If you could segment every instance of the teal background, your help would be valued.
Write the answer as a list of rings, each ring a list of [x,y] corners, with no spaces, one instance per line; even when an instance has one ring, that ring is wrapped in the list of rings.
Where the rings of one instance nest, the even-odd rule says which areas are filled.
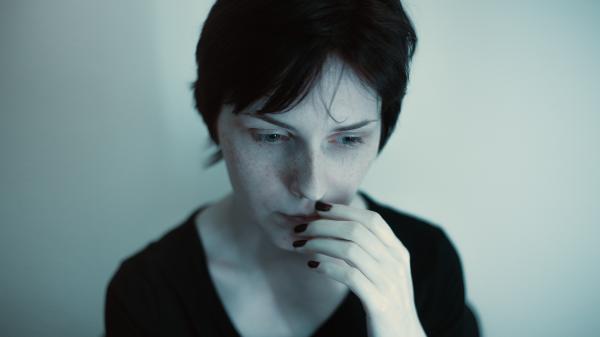
[[[362,188],[381,201],[441,224],[455,243],[462,258],[469,300],[478,313],[485,337],[594,336],[600,329],[600,251],[598,247],[600,211],[600,106],[599,102],[600,54],[600,2],[588,1],[410,1],[405,2],[420,39],[408,92],[396,132],[366,178]],[[195,78],[194,49],[200,30],[212,1],[178,1],[2,0],[0,10],[0,335],[10,337],[49,336],[98,336],[102,333],[103,303],[106,284],[122,259],[138,250],[187,216],[195,207],[224,195],[230,189],[223,164],[204,171],[201,164],[208,155],[207,132],[193,108],[189,85]]]

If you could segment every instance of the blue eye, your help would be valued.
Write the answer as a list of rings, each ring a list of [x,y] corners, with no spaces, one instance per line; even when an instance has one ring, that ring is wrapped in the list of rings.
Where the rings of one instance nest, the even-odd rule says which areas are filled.
[[[363,138],[358,136],[342,136],[342,142],[341,142],[344,146],[351,147],[355,147],[359,145],[364,143]]]
[[[275,145],[283,143],[289,141],[291,137],[287,135],[274,132],[266,133],[258,133],[254,131],[251,131],[251,135],[253,139],[256,143],[262,144],[266,144]],[[345,136],[337,136],[335,142],[339,144],[343,147],[350,148],[358,147],[360,145],[365,143],[363,137],[357,136],[345,135]]]
[[[264,134],[253,133],[252,135],[255,141],[258,143],[276,144],[281,142],[286,141],[290,138],[286,136],[281,134],[276,133],[272,133]]]

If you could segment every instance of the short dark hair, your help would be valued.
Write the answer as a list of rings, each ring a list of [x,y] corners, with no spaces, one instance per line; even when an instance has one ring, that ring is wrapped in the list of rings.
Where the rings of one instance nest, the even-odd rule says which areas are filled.
[[[192,85],[196,108],[202,116],[213,142],[218,145],[217,118],[224,104],[233,104],[233,114],[241,112],[254,102],[268,95],[268,99],[259,113],[278,113],[288,111],[304,99],[320,76],[323,65],[328,57],[336,56],[352,69],[361,82],[375,91],[380,102],[381,123],[382,127],[378,153],[382,150],[395,127],[408,84],[410,62],[415,52],[417,37],[412,23],[399,0],[217,0],[211,9],[203,27],[196,49],[197,79]],[[206,165],[211,166],[223,157],[219,150]]]

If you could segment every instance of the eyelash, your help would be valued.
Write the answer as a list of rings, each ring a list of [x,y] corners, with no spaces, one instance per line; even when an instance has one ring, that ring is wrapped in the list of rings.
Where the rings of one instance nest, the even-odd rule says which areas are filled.
[[[343,146],[354,147],[355,147],[361,144],[364,144],[364,141],[362,137],[356,136],[343,136],[343,138],[348,139],[352,139],[351,145],[346,144]]]
[[[289,139],[290,137],[282,134],[276,133],[270,133],[264,134],[256,133],[252,133],[254,141],[260,144],[268,144],[272,145],[279,144],[282,138],[286,138]],[[363,137],[357,136],[343,136],[341,138],[352,141],[348,144],[342,144],[342,146],[350,148],[356,147],[364,143]],[[278,136],[277,140],[271,138],[271,140],[266,140],[272,136]]]

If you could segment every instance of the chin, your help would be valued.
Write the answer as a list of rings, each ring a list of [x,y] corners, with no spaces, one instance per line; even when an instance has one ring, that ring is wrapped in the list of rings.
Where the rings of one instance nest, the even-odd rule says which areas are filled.
[[[281,249],[292,252],[295,251],[293,245],[294,241],[302,239],[302,237],[296,235],[293,231],[293,226],[286,224],[284,225],[280,223],[275,224],[271,223],[266,229],[270,238],[274,245]]]
[[[283,250],[290,251],[294,251],[293,246],[293,242],[294,240],[288,235],[283,235],[278,238],[274,238],[274,244],[279,248]]]

